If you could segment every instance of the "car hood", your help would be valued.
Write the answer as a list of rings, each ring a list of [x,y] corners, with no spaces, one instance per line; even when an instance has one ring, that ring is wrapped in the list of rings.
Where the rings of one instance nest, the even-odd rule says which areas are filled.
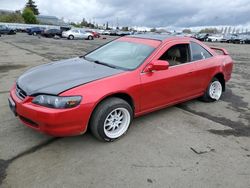
[[[123,70],[116,69],[102,65],[90,62],[82,58],[76,58],[60,61],[55,62],[48,64],[38,66],[31,69],[26,72],[17,79],[17,84],[22,90],[26,92],[27,95],[46,94],[57,95],[65,91],[80,85],[84,84],[100,79],[107,77],[124,72]]]

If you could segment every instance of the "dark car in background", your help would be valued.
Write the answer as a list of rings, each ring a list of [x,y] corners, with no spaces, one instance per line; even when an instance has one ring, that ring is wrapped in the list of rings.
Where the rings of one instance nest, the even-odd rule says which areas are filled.
[[[124,36],[132,34],[128,31],[118,31],[117,34],[117,36]]]
[[[52,38],[56,36],[62,37],[62,31],[58,29],[47,29],[43,31],[42,30],[41,35],[45,37]]]
[[[198,34],[193,37],[200,41],[207,41],[207,40],[210,35],[206,33],[200,33],[202,34]]]
[[[246,35],[243,35],[242,34],[238,35],[232,39],[232,43],[237,44],[245,44],[248,38],[250,38]]]
[[[4,25],[0,25],[0,36],[2,34],[13,35],[11,34],[16,34],[15,30],[11,29],[8,27]]]
[[[34,35],[41,34],[45,29],[46,28],[37,27],[33,27],[28,29],[27,28],[27,33],[30,35]]]
[[[245,44],[250,44],[250,35],[246,35]]]
[[[71,29],[71,26],[61,26],[60,29],[62,32],[65,31],[67,31]]]
[[[236,34],[228,34],[224,35],[220,42],[223,43],[232,43],[233,42],[235,38],[237,38],[238,35]]]
[[[111,30],[110,33],[111,36],[124,36],[132,34],[128,31],[123,31],[115,30]]]

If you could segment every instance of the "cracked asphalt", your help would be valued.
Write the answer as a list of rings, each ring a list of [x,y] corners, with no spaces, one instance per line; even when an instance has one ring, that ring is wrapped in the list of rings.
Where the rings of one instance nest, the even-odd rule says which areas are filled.
[[[115,38],[112,37],[105,39],[97,39],[93,41],[81,40],[72,41],[41,38],[21,33],[16,35],[0,37],[0,177],[0,187],[91,187],[137,187],[201,187],[250,188],[250,71],[250,45],[246,45],[211,43],[208,45],[227,48],[235,62],[232,78],[227,85],[227,89],[220,101],[213,103],[205,103],[198,100],[194,100],[161,110],[135,119],[125,137],[113,143],[102,143],[93,138],[89,132],[81,136],[62,138],[54,138],[41,134],[23,126],[14,116],[9,109],[7,101],[9,90],[17,77],[31,67],[53,61],[82,55]]]

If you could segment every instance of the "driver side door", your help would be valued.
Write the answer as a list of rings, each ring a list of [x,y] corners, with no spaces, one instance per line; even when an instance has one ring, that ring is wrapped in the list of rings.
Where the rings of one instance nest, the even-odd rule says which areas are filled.
[[[197,85],[198,82],[195,77],[193,73],[194,67],[190,59],[190,45],[189,41],[178,41],[169,43],[157,54],[153,60],[165,60],[169,62],[169,68],[166,70],[157,71],[149,72],[141,72],[141,113],[155,110],[191,98],[196,95],[198,90]]]

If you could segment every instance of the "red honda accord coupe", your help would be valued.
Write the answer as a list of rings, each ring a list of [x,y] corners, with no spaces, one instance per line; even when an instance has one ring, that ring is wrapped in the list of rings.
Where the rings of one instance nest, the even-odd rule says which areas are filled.
[[[225,88],[225,84],[231,77],[233,62],[225,49],[211,48],[193,38],[183,37],[176,37],[161,35],[136,35],[119,38],[83,56],[39,66],[29,70],[19,77],[10,92],[9,103],[12,110],[26,126],[42,132],[56,136],[66,136],[83,134],[89,127],[94,136],[103,141],[113,141],[126,133],[134,117],[138,116],[182,102],[199,97],[208,102],[219,100]]]

